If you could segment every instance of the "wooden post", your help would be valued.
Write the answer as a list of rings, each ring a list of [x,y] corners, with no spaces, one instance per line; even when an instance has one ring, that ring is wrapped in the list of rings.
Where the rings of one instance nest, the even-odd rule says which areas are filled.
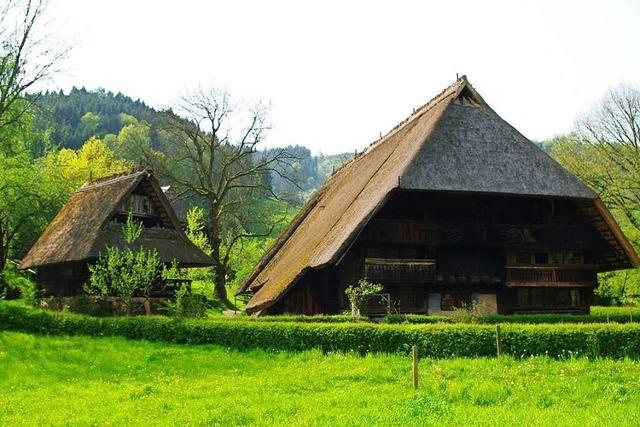
[[[418,388],[418,350],[416,345],[413,345],[412,348],[413,370],[413,386],[414,390]]]
[[[501,338],[500,325],[498,324],[496,324],[496,343],[497,357],[500,358],[501,354]]]

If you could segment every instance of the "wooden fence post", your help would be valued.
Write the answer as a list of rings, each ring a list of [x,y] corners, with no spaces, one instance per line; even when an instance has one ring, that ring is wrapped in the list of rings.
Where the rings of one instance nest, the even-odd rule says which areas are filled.
[[[498,324],[496,324],[496,345],[497,357],[500,358],[501,354],[501,336],[500,325]]]
[[[413,386],[414,390],[418,388],[418,350],[416,345],[413,345],[412,348],[413,370]]]

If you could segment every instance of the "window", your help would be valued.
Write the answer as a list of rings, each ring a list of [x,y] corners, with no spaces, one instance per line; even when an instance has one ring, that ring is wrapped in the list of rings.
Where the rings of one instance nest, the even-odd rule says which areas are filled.
[[[572,251],[549,251],[551,252],[540,251],[532,253],[533,252],[523,250],[508,252],[507,260],[508,264],[536,264],[543,265],[547,264],[554,265],[577,264],[584,264],[584,259],[582,252]]]
[[[531,262],[531,256],[530,252],[526,251],[516,251],[515,254],[515,258],[514,260],[516,264],[530,264]]]
[[[508,299],[512,309],[518,310],[574,309],[585,307],[588,301],[588,295],[585,290],[573,288],[521,288],[513,289],[510,293]]]
[[[537,264],[548,264],[549,262],[549,257],[548,253],[544,252],[537,252],[535,253],[534,254],[534,263]]]
[[[462,307],[463,305],[470,306],[472,302],[472,298],[471,293],[467,292],[460,292],[451,291],[441,293],[440,308],[443,311],[451,311],[457,307]]]

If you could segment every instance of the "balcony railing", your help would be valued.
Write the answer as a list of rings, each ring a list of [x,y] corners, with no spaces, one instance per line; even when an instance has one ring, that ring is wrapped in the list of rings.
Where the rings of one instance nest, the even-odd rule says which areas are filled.
[[[418,282],[434,282],[436,279],[436,265],[434,260],[428,259],[397,259],[365,258],[365,276],[370,280],[383,283],[388,283],[401,282],[405,283]]]
[[[521,286],[542,287],[546,286],[569,287],[592,287],[597,285],[597,266],[593,265],[562,265],[560,266],[509,266],[505,267],[506,272],[505,277],[505,285],[514,287]]]

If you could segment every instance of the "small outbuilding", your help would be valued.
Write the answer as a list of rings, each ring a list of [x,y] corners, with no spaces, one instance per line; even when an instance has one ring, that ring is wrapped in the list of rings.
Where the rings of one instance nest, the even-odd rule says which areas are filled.
[[[598,272],[638,267],[638,256],[597,194],[496,114],[463,76],[335,173],[311,199],[265,255],[237,292],[251,296],[245,310],[253,315],[285,313],[320,314],[338,313],[346,309],[345,288],[363,278],[384,285],[383,295],[369,306],[371,313],[383,312],[437,314],[452,312],[452,308],[475,303],[484,313],[553,312],[589,312]]]
[[[21,262],[20,269],[36,269],[36,281],[43,295],[60,297],[73,296],[82,293],[83,284],[89,279],[89,265],[97,260],[100,254],[105,253],[107,246],[124,248],[125,243],[122,230],[130,212],[135,220],[145,225],[141,235],[133,246],[156,249],[162,261],[168,265],[175,261],[181,267],[201,267],[213,265],[213,260],[192,243],[185,235],[176,216],[152,171],[147,169],[139,169],[131,172],[110,176],[87,183],[75,192],[48,226]]]

